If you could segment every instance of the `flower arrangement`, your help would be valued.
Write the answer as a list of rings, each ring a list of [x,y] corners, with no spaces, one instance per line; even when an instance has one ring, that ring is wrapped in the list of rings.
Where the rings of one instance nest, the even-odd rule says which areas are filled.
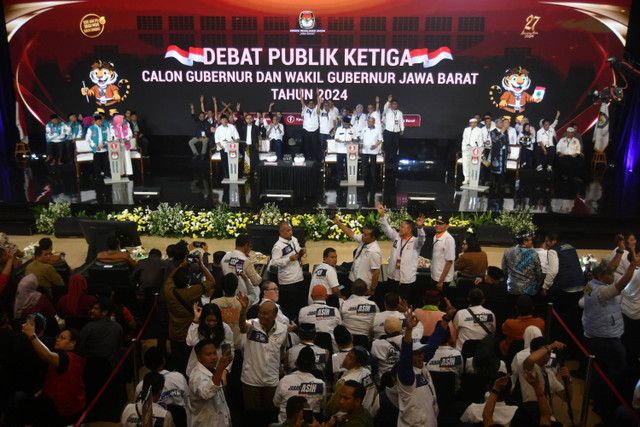
[[[533,222],[533,214],[530,208],[520,209],[511,212],[501,211],[498,217],[495,221],[496,224],[510,228],[514,236],[523,231],[530,231],[534,234],[537,228]]]
[[[153,236],[201,239],[229,239],[246,232],[248,225],[276,225],[282,221],[288,221],[294,226],[304,227],[307,239],[316,241],[325,240],[343,242],[350,239],[333,222],[333,217],[319,204],[311,213],[295,214],[281,211],[277,205],[268,203],[256,214],[252,213],[232,211],[223,203],[210,210],[198,210],[179,204],[160,203],[157,208],[141,207],[108,213],[103,211],[96,214],[93,218],[135,222],[139,233]],[[70,204],[63,202],[56,202],[38,210],[36,217],[39,233],[53,234],[55,221],[58,217],[71,216]],[[337,214],[341,221],[356,233],[361,233],[366,225],[379,226],[379,216],[376,211],[343,213],[338,210]],[[474,232],[478,225],[493,223],[490,214],[467,216],[460,214],[450,218],[450,226],[455,227],[465,227],[469,233]],[[519,230],[527,228],[536,229],[531,221],[532,215],[530,211],[520,213],[500,214],[501,225],[510,224]],[[385,210],[385,216],[392,227],[398,228],[403,220],[414,219],[404,207],[398,210]],[[435,218],[426,218],[425,226],[435,225]],[[386,239],[383,233],[381,240]]]
[[[136,261],[146,258],[149,256],[147,250],[142,246],[138,246],[134,248],[133,248],[131,252],[131,254],[132,258]]]
[[[56,222],[59,218],[72,216],[70,203],[59,199],[56,202],[52,203],[45,207],[44,206],[36,208],[36,228],[39,233],[48,234],[53,234],[54,232]]]

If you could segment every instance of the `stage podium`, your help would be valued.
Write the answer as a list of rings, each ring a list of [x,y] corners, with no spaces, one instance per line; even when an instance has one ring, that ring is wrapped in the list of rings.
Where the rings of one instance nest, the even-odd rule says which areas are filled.
[[[351,141],[346,143],[346,155],[347,179],[340,182],[340,186],[359,187],[364,187],[364,180],[357,180],[358,172],[358,161],[359,143],[355,141]]]
[[[469,171],[470,172],[469,183],[460,187],[463,190],[479,191],[482,192],[486,191],[490,187],[484,186],[477,185],[479,184],[481,168],[482,162],[481,164],[482,147],[472,147],[472,152],[471,163]]]
[[[244,143],[246,141],[224,141],[225,152],[227,156],[228,162],[229,174],[229,178],[226,178],[221,181],[222,184],[245,184],[246,179],[242,178],[239,178],[239,167],[244,166],[239,163],[240,150],[240,143]]]
[[[108,142],[108,151],[111,179],[104,179],[105,184],[116,184],[129,182],[129,179],[125,176],[123,176],[125,172],[124,167],[124,158],[125,142],[121,140],[118,139]]]

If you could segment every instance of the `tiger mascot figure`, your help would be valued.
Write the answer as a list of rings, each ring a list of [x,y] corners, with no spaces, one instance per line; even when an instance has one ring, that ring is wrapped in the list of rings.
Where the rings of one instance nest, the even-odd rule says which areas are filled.
[[[538,103],[542,100],[533,97],[525,91],[530,88],[531,82],[529,76],[529,72],[520,66],[506,70],[502,82],[502,88],[496,85],[491,86],[489,93],[491,100],[495,107],[505,110],[512,113],[519,113],[525,111],[525,105],[530,102]],[[501,94],[499,102],[495,101],[495,94]]]
[[[130,89],[130,85],[127,79],[118,80],[118,75],[112,62],[99,60],[92,65],[92,69],[89,76],[94,85],[89,88],[85,87],[84,81],[81,90],[81,94],[87,97],[87,103],[90,96],[95,97],[95,101],[98,106],[96,113],[105,113],[104,107],[109,106],[123,101],[128,96]],[[111,108],[108,114],[113,115],[118,112],[116,108]],[[124,87],[124,93],[120,93]]]

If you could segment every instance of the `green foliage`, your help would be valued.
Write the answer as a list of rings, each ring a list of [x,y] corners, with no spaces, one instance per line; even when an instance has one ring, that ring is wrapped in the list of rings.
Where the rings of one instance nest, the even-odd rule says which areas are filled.
[[[495,221],[496,224],[510,228],[514,236],[520,232],[528,230],[535,233],[537,228],[533,222],[533,214],[530,208],[520,209],[511,212],[501,211],[498,217]]]
[[[47,207],[42,206],[35,208],[36,212],[36,228],[39,233],[48,234],[54,234],[55,224],[58,218],[67,217],[71,217],[72,215],[70,205],[67,201],[59,201],[50,203]]]

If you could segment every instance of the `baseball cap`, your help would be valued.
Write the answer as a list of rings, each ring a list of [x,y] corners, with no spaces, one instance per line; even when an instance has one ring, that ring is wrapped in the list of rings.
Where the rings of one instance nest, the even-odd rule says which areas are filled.
[[[569,127],[565,130],[568,132],[575,132],[575,129],[573,127]]]
[[[385,320],[384,326],[384,330],[387,335],[391,335],[402,331],[402,324],[401,320],[395,317],[390,317]]]
[[[449,224],[449,217],[445,215],[439,215],[436,219],[436,224]]]
[[[477,119],[474,117],[470,119],[469,122],[469,123],[476,122],[477,122]]]

